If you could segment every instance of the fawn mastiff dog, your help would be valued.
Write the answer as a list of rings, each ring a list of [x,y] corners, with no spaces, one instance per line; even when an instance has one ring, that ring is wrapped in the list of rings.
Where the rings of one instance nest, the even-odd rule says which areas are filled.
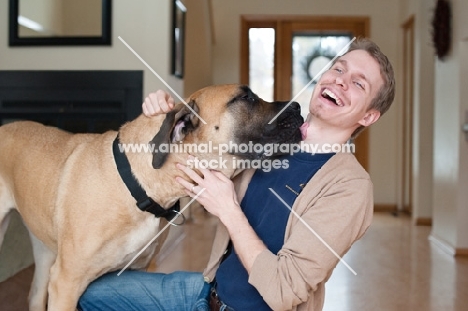
[[[0,127],[0,246],[9,220],[9,211],[17,209],[30,233],[35,261],[35,273],[29,297],[30,311],[45,310],[62,311],[75,310],[78,299],[89,283],[104,273],[123,268],[158,232],[166,220],[148,212],[148,206],[137,206],[137,200],[127,185],[133,182],[154,203],[163,211],[170,209],[185,193],[174,177],[180,174],[174,163],[187,161],[189,152],[200,159],[219,159],[218,153],[202,153],[196,150],[185,152],[168,152],[161,149],[157,152],[123,152],[117,147],[125,144],[161,146],[165,144],[173,145],[211,143],[213,147],[229,142],[237,144],[258,143],[297,143],[301,138],[299,127],[303,122],[297,102],[291,105],[270,124],[269,123],[285,106],[287,102],[266,102],[254,94],[248,87],[239,85],[221,85],[208,87],[196,92],[187,99],[188,105],[180,104],[168,114],[150,118],[142,115],[122,126],[118,132],[110,131],[103,134],[73,134],[51,127],[28,121],[10,123]],[[130,265],[131,270],[145,268],[158,248],[158,243],[153,243]],[[231,150],[222,156],[249,159],[263,159],[264,153],[251,151],[242,154],[237,150]],[[235,167],[219,168],[226,176],[231,177],[239,170]],[[206,123],[200,120],[197,113]]]

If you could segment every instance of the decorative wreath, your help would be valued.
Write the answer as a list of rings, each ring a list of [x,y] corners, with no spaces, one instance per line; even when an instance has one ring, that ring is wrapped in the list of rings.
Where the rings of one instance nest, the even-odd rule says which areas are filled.
[[[436,51],[436,55],[440,58],[442,58],[447,55],[450,49],[451,41],[451,10],[450,3],[446,0],[438,0],[436,5],[432,22],[432,37],[434,46]]]
[[[315,48],[313,52],[309,55],[301,62],[303,71],[305,75],[304,76],[304,80],[306,84],[316,76],[326,63],[328,63],[335,56],[329,51],[327,51],[320,48]],[[320,59],[321,66],[319,65],[320,69],[317,71],[313,63]],[[313,84],[314,84],[318,81],[314,81]],[[323,62],[326,60],[325,64]]]

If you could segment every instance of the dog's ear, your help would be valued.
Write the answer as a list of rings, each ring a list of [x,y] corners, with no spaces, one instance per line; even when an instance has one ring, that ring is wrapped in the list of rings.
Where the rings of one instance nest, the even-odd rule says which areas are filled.
[[[155,151],[153,155],[152,165],[154,169],[159,169],[164,163],[169,153],[170,148],[168,144],[182,141],[186,135],[196,129],[199,124],[199,119],[195,113],[198,113],[199,109],[195,101],[193,100],[188,103],[189,108],[184,104],[177,105],[172,111],[167,114],[165,119],[157,134],[155,136],[150,142],[150,144],[154,145]],[[162,148],[168,151],[165,152],[161,152],[158,147],[163,144],[167,144],[166,148]]]

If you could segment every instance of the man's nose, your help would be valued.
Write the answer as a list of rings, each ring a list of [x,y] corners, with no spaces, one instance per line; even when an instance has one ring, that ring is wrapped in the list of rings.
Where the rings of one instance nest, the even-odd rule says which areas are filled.
[[[347,80],[343,76],[339,76],[337,77],[336,78],[336,84],[340,85],[342,88],[346,90],[348,86]]]

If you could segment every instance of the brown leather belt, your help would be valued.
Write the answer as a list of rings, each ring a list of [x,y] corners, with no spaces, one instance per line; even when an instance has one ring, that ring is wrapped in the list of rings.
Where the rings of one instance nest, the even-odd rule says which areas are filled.
[[[223,304],[216,292],[217,291],[213,288],[211,291],[210,296],[209,307],[210,305],[210,311],[219,311],[221,307]]]

